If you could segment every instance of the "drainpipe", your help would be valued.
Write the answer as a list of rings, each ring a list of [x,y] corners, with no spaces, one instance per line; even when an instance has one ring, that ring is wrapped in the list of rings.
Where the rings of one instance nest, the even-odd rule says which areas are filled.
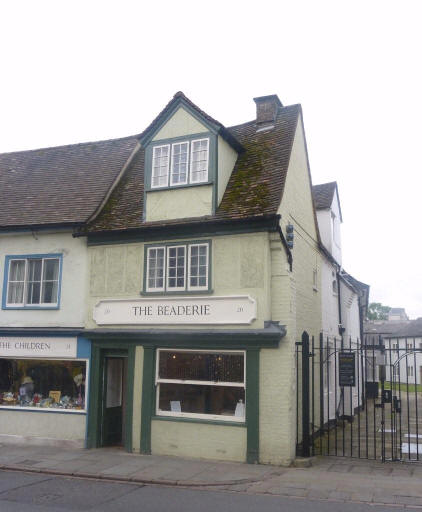
[[[287,257],[289,265],[290,271],[292,271],[293,258],[292,253],[288,245],[281,228],[280,224],[277,225],[277,230],[280,236],[281,241],[287,253]]]

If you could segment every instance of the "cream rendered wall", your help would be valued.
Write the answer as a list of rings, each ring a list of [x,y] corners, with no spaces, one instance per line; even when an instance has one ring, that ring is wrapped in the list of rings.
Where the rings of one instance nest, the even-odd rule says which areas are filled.
[[[63,254],[62,267],[61,293],[60,310],[0,310],[0,326],[15,327],[79,327],[84,325],[86,286],[88,277],[87,270],[87,255],[86,240],[82,238],[73,238],[71,232],[37,232],[33,234],[21,233],[2,234],[0,238],[0,287],[3,288],[5,255],[21,255],[59,253]]]
[[[249,295],[257,301],[257,319],[249,325],[243,326],[233,326],[237,328],[264,328],[264,321],[269,320],[271,315],[268,281],[270,272],[269,261],[269,244],[268,233],[253,233],[228,236],[206,237],[212,241],[211,260],[211,269],[212,295],[220,296],[231,295]],[[139,299],[143,285],[144,243],[127,244],[92,247],[88,248],[90,271],[90,281],[86,327],[91,328],[99,327],[93,320],[93,308],[99,300],[107,298],[128,298]],[[160,325],[160,328],[178,328],[173,325]],[[190,329],[201,329],[201,326],[189,326]],[[139,329],[142,325],[126,326]],[[229,326],[224,325],[214,327],[225,329]],[[153,242],[159,245],[161,241]],[[182,324],[179,328],[186,328]],[[152,327],[147,325],[147,329]]]
[[[151,448],[152,454],[159,455],[171,455],[187,457],[242,462],[246,462],[246,428],[243,427],[182,422],[183,421],[172,421],[152,420]]]
[[[270,296],[270,282],[271,278],[269,233],[253,233],[212,237],[212,296],[249,295],[257,301],[257,319],[252,324],[243,326],[232,326],[237,329],[255,329],[264,327],[264,322],[271,319]],[[152,454],[160,454],[199,457],[233,461],[246,461],[246,428],[239,427],[154,420],[152,424]],[[144,243],[89,247],[90,283],[88,299],[87,328],[98,328],[92,318],[93,308],[98,301],[104,298],[128,298],[139,299],[143,284]],[[138,346],[136,354],[134,399],[133,450],[139,450],[139,434],[141,427],[141,414],[140,405],[142,389],[142,372],[143,350]],[[165,329],[183,329],[187,326],[159,325]],[[215,330],[231,328],[229,325],[215,326]],[[275,351],[267,350],[270,360]],[[140,329],[142,325],[122,327]],[[191,329],[200,329],[204,326],[188,326]],[[152,328],[147,324],[146,329]]]
[[[218,205],[220,204],[238,156],[238,153],[220,136],[218,136]]]
[[[260,364],[260,463],[288,465],[295,457],[296,417],[296,389],[295,342],[300,340],[302,332],[306,330],[310,335],[318,336],[321,328],[321,308],[319,291],[315,291],[313,285],[313,269],[317,270],[319,290],[320,284],[321,263],[317,245],[317,236],[305,148],[305,140],[301,122],[299,121],[295,136],[282,200],[279,210],[283,232],[288,223],[294,224],[293,272],[290,271],[285,251],[276,235],[271,238],[271,312],[273,321],[279,321],[287,327],[287,335],[282,339],[279,350],[261,349]]]
[[[28,444],[52,445],[66,447],[74,447],[83,448],[85,438],[86,418],[86,414],[40,412],[12,410],[8,410],[2,409],[0,415],[0,443]]]
[[[305,139],[301,121],[299,118],[294,141],[283,195],[279,211],[284,234],[286,225],[290,223],[294,225],[293,269],[292,278],[295,282],[296,296],[296,329],[295,336],[300,337],[304,329],[311,334],[318,335],[321,329],[321,302],[320,298],[321,260],[317,243],[317,228],[314,214],[310,180],[305,149]],[[316,268],[318,277],[317,292],[313,286],[313,272]]]
[[[152,140],[154,141],[187,135],[191,135],[203,132],[207,132],[208,128],[200,122],[182,107],[180,107],[167,122],[157,133]]]
[[[163,221],[171,219],[180,219],[190,217],[200,217],[212,214],[212,209],[213,203],[212,199],[213,195],[213,185],[201,185],[199,186],[185,187],[178,189],[174,188],[170,190],[152,191],[146,193],[146,205],[145,209],[146,215],[146,221]]]

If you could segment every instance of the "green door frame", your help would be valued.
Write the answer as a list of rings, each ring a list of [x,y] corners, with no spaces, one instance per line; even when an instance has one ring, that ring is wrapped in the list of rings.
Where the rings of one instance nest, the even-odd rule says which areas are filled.
[[[125,357],[128,359],[126,380],[126,389],[125,404],[126,408],[125,417],[126,429],[123,444],[126,451],[132,452],[132,433],[133,403],[133,390],[135,355],[135,346],[131,344],[112,343],[97,341],[92,342],[91,366],[90,381],[90,403],[88,415],[88,421],[87,448],[96,448],[100,447],[102,442],[101,435],[103,412],[104,380],[104,361],[106,356]]]

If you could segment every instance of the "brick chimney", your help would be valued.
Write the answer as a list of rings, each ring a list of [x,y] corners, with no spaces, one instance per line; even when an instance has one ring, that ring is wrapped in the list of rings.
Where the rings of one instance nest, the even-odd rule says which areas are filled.
[[[256,120],[257,130],[262,129],[268,128],[272,127],[276,119],[279,109],[283,107],[281,102],[277,95],[268,95],[254,98],[256,105]]]

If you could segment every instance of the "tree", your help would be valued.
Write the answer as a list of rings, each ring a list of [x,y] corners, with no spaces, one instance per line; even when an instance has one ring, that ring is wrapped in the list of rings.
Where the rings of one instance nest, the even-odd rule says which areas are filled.
[[[374,302],[369,304],[368,309],[367,316],[368,320],[387,320],[388,318],[388,314],[391,309],[392,308],[388,306],[384,306],[380,303],[379,303]]]

